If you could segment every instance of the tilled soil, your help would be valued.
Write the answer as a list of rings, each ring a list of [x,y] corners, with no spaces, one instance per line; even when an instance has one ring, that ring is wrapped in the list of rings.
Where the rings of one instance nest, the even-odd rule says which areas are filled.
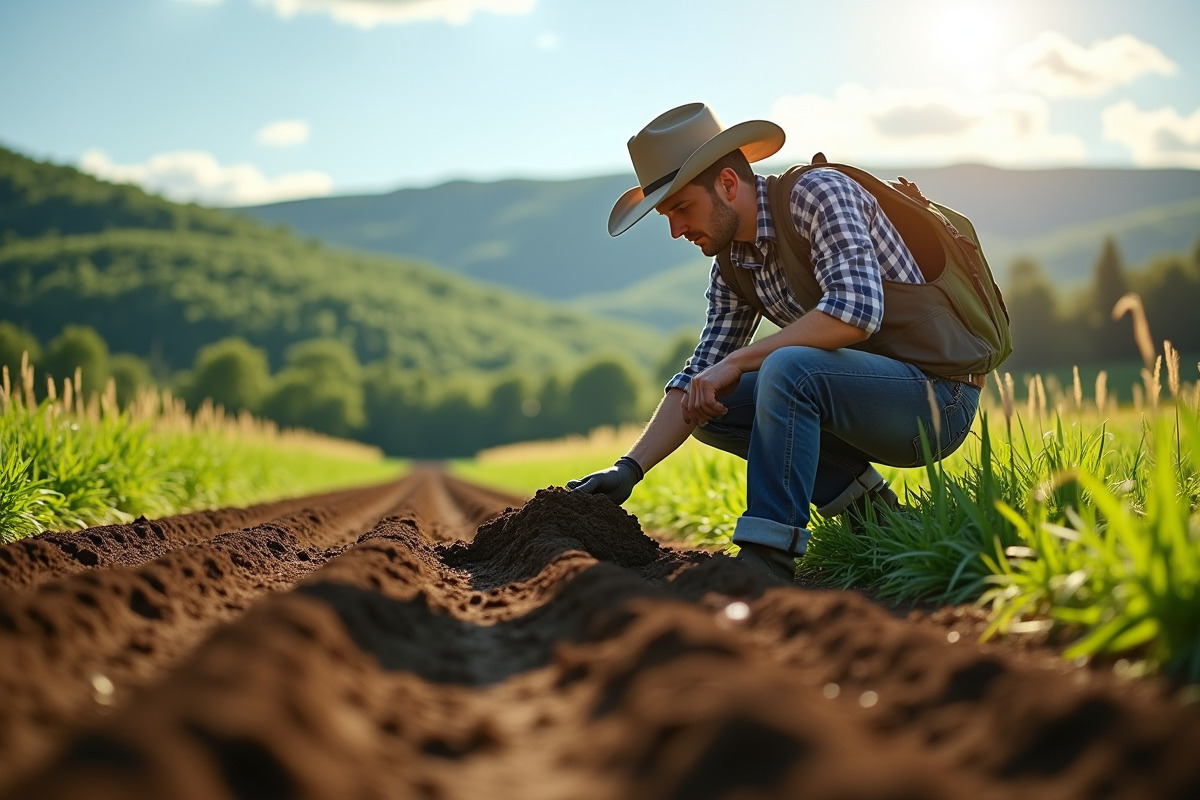
[[[605,499],[548,488],[525,503],[427,470],[392,484],[236,510],[225,510],[38,537],[0,548],[0,798],[728,798],[1200,797],[1200,711],[1154,681],[1133,682],[1013,649],[981,647],[951,628],[954,617],[903,619],[853,593],[778,586],[725,556],[666,547],[644,534],[636,519]]]

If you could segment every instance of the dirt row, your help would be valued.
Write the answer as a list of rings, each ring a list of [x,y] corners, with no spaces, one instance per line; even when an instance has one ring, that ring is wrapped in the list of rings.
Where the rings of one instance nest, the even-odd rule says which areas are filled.
[[[664,546],[644,534],[636,519],[604,499],[549,488],[525,502],[422,469],[393,484],[266,505],[38,537],[0,548],[0,798],[524,798],[727,797],[948,798],[971,797],[1200,797],[1200,710],[1155,682],[1128,682],[1101,672],[979,645],[948,627],[902,619],[852,593],[780,587],[725,556]]]

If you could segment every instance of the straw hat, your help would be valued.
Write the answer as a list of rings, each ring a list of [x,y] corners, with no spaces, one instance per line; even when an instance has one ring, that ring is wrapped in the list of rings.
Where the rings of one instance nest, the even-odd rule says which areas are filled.
[[[640,185],[625,192],[614,205],[607,224],[610,235],[616,236],[627,230],[665,198],[677,191],[726,154],[739,148],[751,163],[773,156],[782,146],[786,135],[779,126],[769,121],[753,120],[725,128],[706,104],[692,103],[668,111],[652,121],[628,142],[629,153]]]

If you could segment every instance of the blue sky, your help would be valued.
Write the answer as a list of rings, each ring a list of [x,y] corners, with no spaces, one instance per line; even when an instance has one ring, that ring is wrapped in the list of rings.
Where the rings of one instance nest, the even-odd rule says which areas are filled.
[[[842,0],[836,3],[793,0],[73,0],[3,0],[0,4],[0,143],[39,158],[74,164],[106,178],[134,181],[175,199],[225,205],[430,185],[450,179],[562,178],[630,171],[624,142],[655,115],[682,102],[707,101],[727,125],[750,118],[772,118],[788,131],[784,156],[803,162],[817,149],[840,161],[897,166],[974,161],[1017,167],[1078,165],[1200,168],[1200,2],[1193,0]]]

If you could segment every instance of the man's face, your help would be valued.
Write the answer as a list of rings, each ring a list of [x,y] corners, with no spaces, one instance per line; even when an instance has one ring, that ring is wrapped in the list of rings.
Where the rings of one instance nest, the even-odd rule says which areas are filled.
[[[740,224],[740,217],[737,211],[720,197],[696,184],[688,184],[664,200],[655,208],[668,219],[672,238],[683,237],[699,247],[706,256],[712,257],[727,249],[733,241]]]

